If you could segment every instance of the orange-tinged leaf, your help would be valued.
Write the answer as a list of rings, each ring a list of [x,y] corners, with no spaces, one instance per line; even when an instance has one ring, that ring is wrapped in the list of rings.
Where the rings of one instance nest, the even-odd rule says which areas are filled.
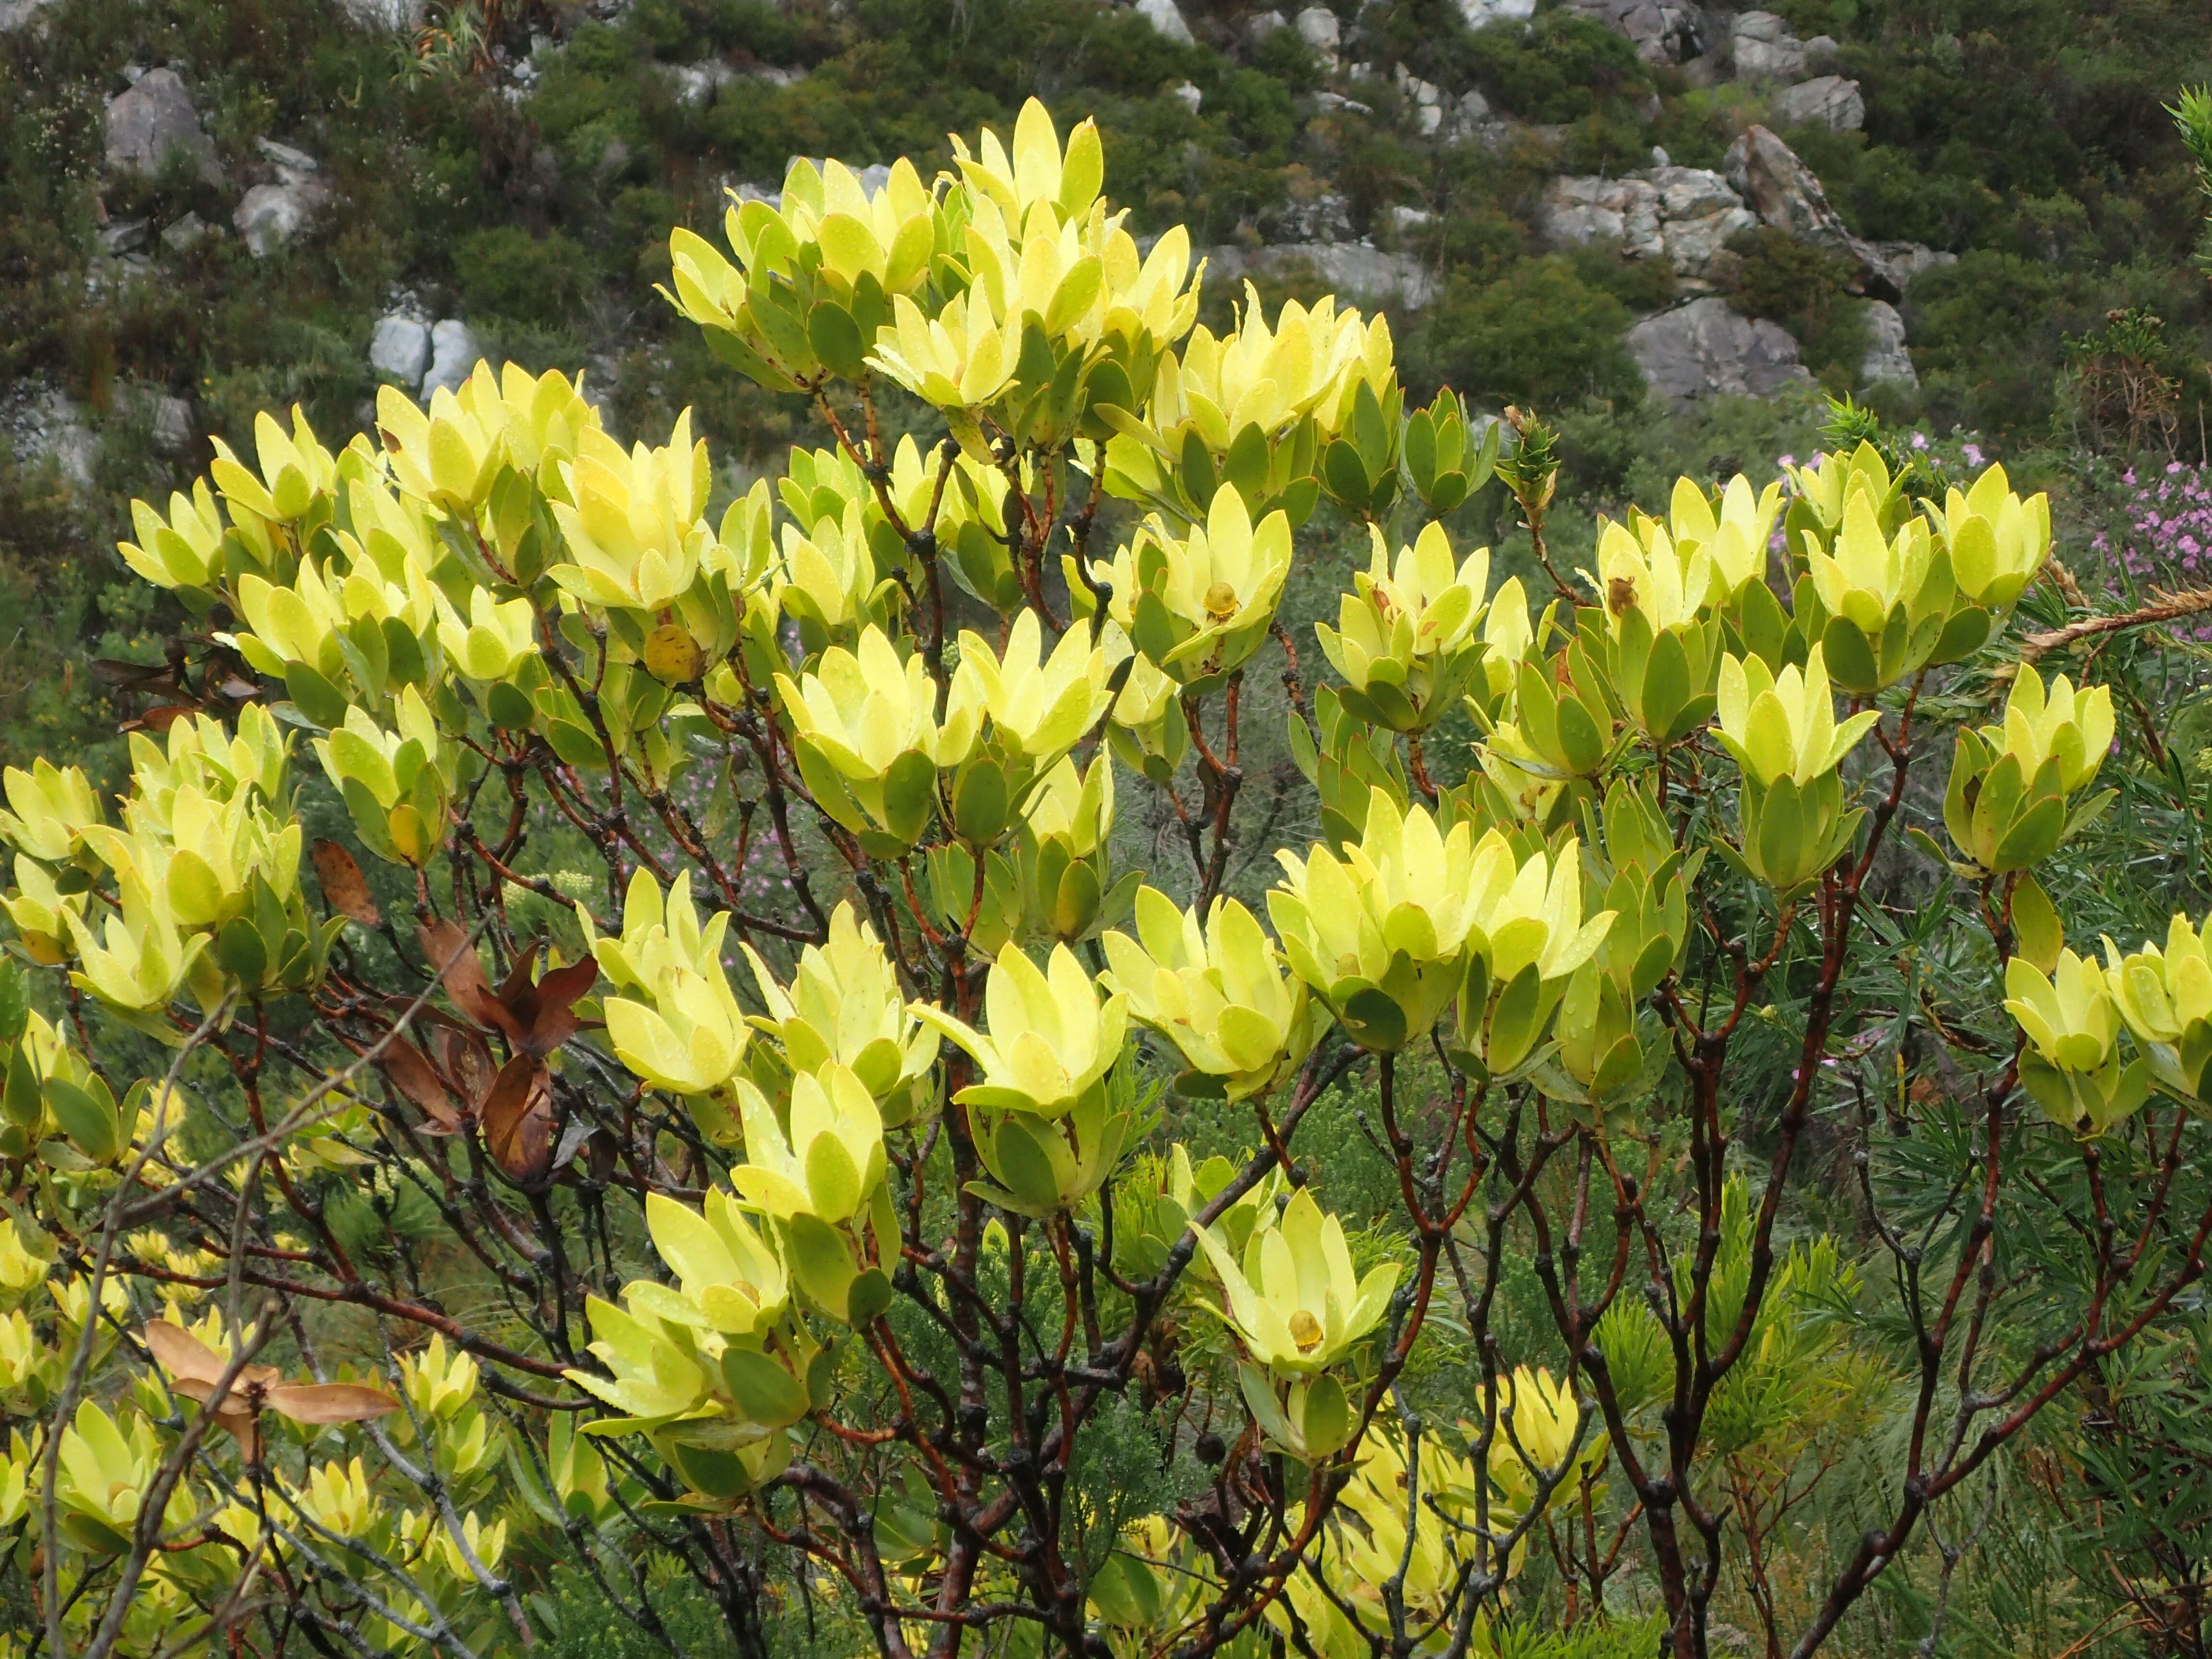
[[[180,1382],[192,1382],[211,1385],[220,1380],[228,1367],[228,1360],[178,1325],[165,1320],[149,1321],[142,1335],[152,1356]]]
[[[344,847],[328,838],[319,838],[312,844],[312,857],[325,900],[330,907],[365,927],[374,927],[383,920],[356,863]]]
[[[268,1390],[267,1405],[293,1420],[305,1424],[321,1425],[360,1421],[386,1415],[398,1409],[399,1402],[378,1390],[354,1384],[335,1383],[282,1384]]]
[[[495,1079],[478,1112],[485,1145],[501,1168],[517,1182],[529,1183],[543,1178],[550,1165],[552,1116],[550,1073],[535,1056],[522,1052],[507,1063]]]
[[[434,971],[439,972],[449,995],[462,1012],[483,1029],[500,1030],[518,1042],[525,1033],[489,986],[473,943],[465,929],[446,919],[422,926],[417,937]]]
[[[425,1056],[405,1038],[395,1036],[383,1047],[377,1061],[390,1080],[422,1109],[443,1132],[451,1133],[460,1126],[448,1092]]]

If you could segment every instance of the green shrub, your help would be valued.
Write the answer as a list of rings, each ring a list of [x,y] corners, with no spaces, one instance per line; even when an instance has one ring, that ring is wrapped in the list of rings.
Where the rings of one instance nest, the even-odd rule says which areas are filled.
[[[1641,395],[1641,380],[1620,338],[1632,319],[1628,308],[1613,295],[1584,281],[1565,255],[1523,258],[1494,283],[1481,284],[1462,274],[1454,276],[1407,342],[1407,381],[1418,386],[1446,385],[1474,399],[1523,402],[1547,408],[1591,396],[1633,401]]]
[[[1470,78],[1494,103],[1522,119],[1542,124],[1571,123],[1650,91],[1651,75],[1625,36],[1563,8],[1540,11],[1526,25],[1494,24],[1471,35],[1467,51]]]
[[[472,233],[456,240],[452,252],[455,283],[468,309],[526,323],[553,325],[569,318],[592,279],[591,257],[580,245],[557,230],[536,237],[516,227],[503,226]]]
[[[1806,365],[1816,376],[1839,380],[1838,390],[1851,384],[1868,341],[1863,304],[1850,297],[1846,288],[1854,273],[1848,263],[1772,228],[1763,226],[1734,238],[1725,289],[1731,302],[1741,313],[1781,322],[1799,342]]]

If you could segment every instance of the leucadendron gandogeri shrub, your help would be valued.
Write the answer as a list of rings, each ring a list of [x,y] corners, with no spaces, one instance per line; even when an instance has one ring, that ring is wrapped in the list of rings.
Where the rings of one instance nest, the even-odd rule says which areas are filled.
[[[1993,470],[1946,501],[1909,499],[1871,449],[1829,455],[1782,483],[1682,481],[1664,514],[1603,525],[1588,585],[1530,595],[1439,521],[1488,478],[1498,445],[1449,394],[1407,416],[1385,323],[1324,301],[1196,326],[1199,275],[1179,228],[1142,248],[1102,197],[1099,138],[1031,106],[933,181],[901,161],[872,196],[835,162],[729,212],[723,245],[678,230],[669,296],[738,374],[810,399],[830,441],[714,513],[703,442],[617,444],[575,383],[486,367],[422,410],[387,388],[374,431],[333,449],[295,413],[137,523],[123,557],[195,617],[173,704],[140,720],[119,799],[64,763],[6,775],[13,963],[0,986],[0,1570],[17,1653],[508,1652],[550,1635],[579,1571],[650,1635],[672,1595],[704,1598],[749,1653],[801,1613],[842,1653],[1704,1655],[1724,1568],[1777,1517],[1741,1460],[1820,1433],[1805,1380],[1846,1366],[1829,1310],[1859,1282],[1826,1241],[1803,1246],[1791,1182],[1826,1058],[1894,1016],[1844,988],[1877,858],[1906,829],[1909,780],[1952,757],[1941,812],[1911,826],[1928,878],[1968,895],[1942,948],[1995,964],[2018,1036],[1964,1042],[1948,1061],[1990,1143],[1948,1254],[1911,1247],[1916,1346],[1886,1363],[1910,1421],[1861,1543],[1816,1563],[1796,1650],[1817,1647],[1938,1505],[2082,1369],[2195,1275],[2202,1243],[2130,1262],[2106,1228],[2107,1311],[2031,1359],[1998,1340],[1983,1261],[2023,1099],[2077,1164],[2136,1116],[2203,1111],[2212,1061],[2212,971],[2195,923],[2130,953],[2069,949],[2033,870],[2098,808],[2112,700],[2007,655],[2008,617],[2049,554],[2049,514]],[[1319,842],[1270,848],[1239,808],[1255,676],[1282,680]],[[1340,1088],[1391,1175],[1396,1214],[1344,1220],[1310,1126]],[[1371,552],[1305,642],[1276,613],[1319,513],[1352,519]],[[1149,798],[1176,856],[1149,871],[1116,861],[1115,813]],[[1532,1261],[1547,1340],[1501,1338],[1499,1286]],[[1779,1020],[1790,1064],[1745,1082],[1738,1036]]]

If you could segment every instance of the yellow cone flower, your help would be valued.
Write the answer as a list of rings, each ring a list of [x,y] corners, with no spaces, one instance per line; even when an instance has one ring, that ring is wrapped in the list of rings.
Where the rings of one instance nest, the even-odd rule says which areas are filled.
[[[2046,976],[2023,956],[2014,955],[2007,964],[2005,1007],[2028,1039],[2021,1060],[2021,1080],[2031,1097],[2060,1126],[2086,1135],[2100,1135],[2141,1108],[2151,1081],[2148,1064],[2140,1059],[2123,1066],[2118,1048],[2122,1018],[2113,982],[2094,957],[2085,958],[2062,949],[2055,975]]]
[[[691,438],[690,410],[679,414],[668,446],[657,449],[639,443],[628,454],[595,427],[581,433],[576,459],[566,468],[574,505],[556,500],[550,504],[573,562],[555,564],[549,573],[568,592],[588,604],[656,613],[690,589],[712,534],[703,518],[711,473],[705,442]]]
[[[1255,1362],[1285,1376],[1310,1376],[1334,1364],[1380,1322],[1399,1276],[1399,1264],[1385,1261],[1360,1277],[1354,1271],[1341,1224],[1334,1214],[1324,1214],[1309,1191],[1300,1188],[1291,1199],[1276,1225],[1255,1229],[1239,1261],[1209,1227],[1194,1231],[1219,1281],[1225,1305],[1212,1310],[1235,1330],[1246,1352]]]
[[[847,901],[832,911],[826,943],[805,946],[787,989],[751,947],[744,947],[769,1017],[756,1023],[779,1037],[793,1073],[813,1072],[833,1060],[850,1068],[877,1101],[887,1127],[902,1124],[924,1105],[924,1085],[934,1065],[938,1042],[908,1011],[893,966],[874,931]]]
[[[2128,1028],[2149,1063],[2154,1082],[2177,1097],[2203,1109],[2212,1060],[2212,953],[2208,953],[2205,930],[2192,926],[2185,914],[2172,915],[2164,948],[2150,941],[2123,959],[2109,938],[2105,940],[2108,985]]]
[[[1043,971],[1011,942],[996,958],[985,988],[986,1031],[979,1032],[933,1004],[915,1002],[911,1011],[972,1056],[983,1073],[983,1081],[963,1088],[956,1097],[962,1103],[1059,1117],[1071,1110],[1121,1057],[1128,999],[1118,991],[1102,1000],[1090,977],[1065,945],[1055,945]]]
[[[0,836],[21,853],[49,863],[61,863],[71,856],[82,830],[100,821],[100,811],[88,780],[79,768],[58,769],[42,757],[35,759],[29,773],[14,766],[6,769],[3,780],[10,811],[0,812]]]
[[[961,659],[952,697],[959,698],[958,682],[964,678],[988,709],[994,732],[1012,740],[1022,754],[1048,769],[1104,716],[1109,705],[1108,658],[1103,647],[1093,645],[1087,629],[1071,629],[1045,657],[1041,629],[1034,611],[1024,610],[1013,622],[1004,653],[996,653],[981,635],[967,630],[960,635]]]
[[[1279,955],[1249,910],[1231,898],[1217,898],[1202,923],[1197,911],[1180,911],[1165,895],[1146,885],[1134,901],[1138,941],[1117,931],[1105,933],[1103,943],[1110,967],[1105,983],[1128,996],[1130,1012],[1176,1045],[1191,1070],[1218,1080],[1231,1101],[1267,1093],[1297,1072],[1327,1022],[1310,1004],[1306,983],[1283,970]]]
[[[619,989],[637,994],[608,998],[604,1007],[608,1035],[618,1057],[635,1073],[659,1087],[685,1095],[708,1095],[730,1081],[738,1069],[750,1029],[728,982],[720,954],[729,913],[719,910],[702,928],[690,899],[689,871],[679,873],[665,898],[651,873],[641,867],[633,877],[626,895],[623,933],[617,940],[586,933],[602,969]]]
[[[871,1093],[851,1070],[832,1060],[816,1073],[799,1073],[793,1080],[787,1132],[766,1098],[748,1083],[739,1082],[747,1161],[732,1171],[732,1182],[744,1197],[781,1221],[805,1214],[834,1225],[852,1220],[863,1211],[885,1170],[883,1123]]]
[[[1344,704],[1356,717],[1397,731],[1422,731],[1451,711],[1462,688],[1486,654],[1478,629],[1484,616],[1490,550],[1479,548],[1455,568],[1449,538],[1440,523],[1432,522],[1392,562],[1380,527],[1370,527],[1371,566],[1354,576],[1354,592],[1341,597],[1338,628],[1318,623],[1315,630],[1329,663],[1346,681]]]
[[[378,392],[377,417],[393,477],[405,494],[461,517],[471,517],[488,498],[505,455],[504,408],[486,408],[474,399],[465,404],[444,386],[434,392],[427,412],[394,387],[386,385]]]
[[[1243,497],[1233,484],[1223,483],[1213,496],[1206,523],[1179,538],[1156,518],[1109,563],[1094,567],[1095,576],[1112,586],[1111,615],[1147,659],[1186,687],[1210,681],[1247,661],[1264,641],[1291,562],[1290,519],[1278,509],[1254,526]]]
[[[224,526],[222,513],[204,478],[194,482],[191,495],[173,491],[167,522],[146,502],[134,499],[131,504],[137,543],[119,543],[118,549],[130,568],[141,577],[163,588],[207,586],[221,579]]]

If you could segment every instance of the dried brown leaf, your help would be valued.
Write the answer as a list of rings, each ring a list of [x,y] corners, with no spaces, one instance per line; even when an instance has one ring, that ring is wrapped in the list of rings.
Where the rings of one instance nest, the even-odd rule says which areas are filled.
[[[502,1170],[516,1182],[529,1185],[543,1179],[550,1166],[553,1115],[549,1072],[535,1056],[519,1053],[501,1069],[478,1112],[486,1146]]]
[[[345,1383],[316,1383],[309,1384],[282,1384],[270,1389],[265,1396],[269,1407],[297,1422],[315,1425],[366,1420],[390,1413],[398,1408],[398,1401],[376,1389]]]
[[[311,855],[325,901],[331,908],[364,927],[375,927],[383,921],[358,865],[343,846],[330,839],[319,838],[312,844]]]

